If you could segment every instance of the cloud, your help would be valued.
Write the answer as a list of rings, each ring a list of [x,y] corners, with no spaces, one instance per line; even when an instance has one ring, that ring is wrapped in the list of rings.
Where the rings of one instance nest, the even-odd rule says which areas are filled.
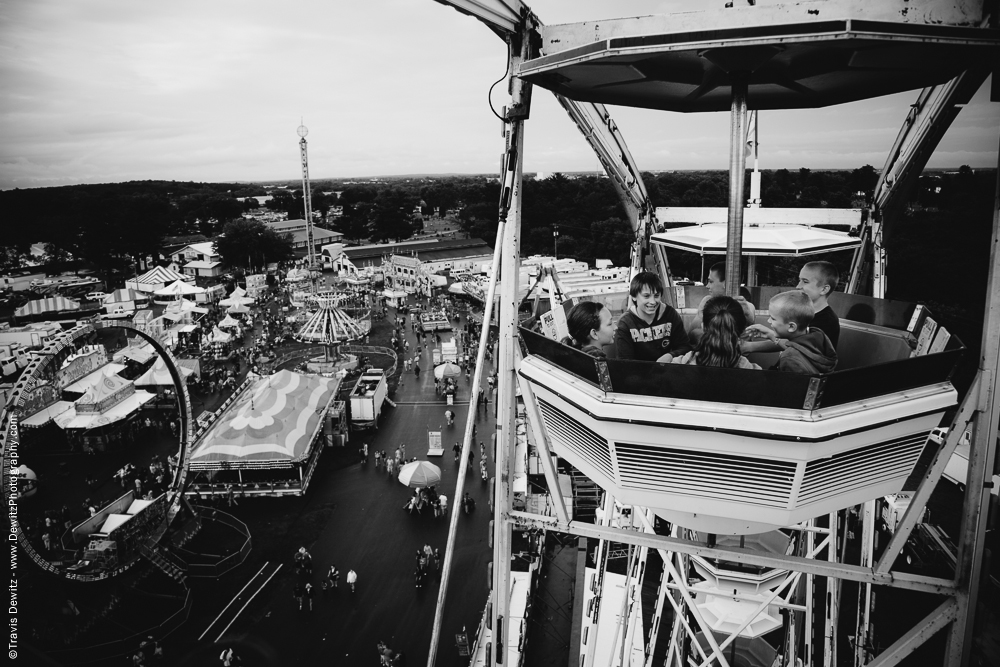
[[[211,180],[215,181],[293,179],[300,175],[296,130],[301,118],[309,128],[310,169],[314,178],[402,173],[496,172],[503,142],[487,93],[506,68],[506,45],[480,22],[431,0],[369,0],[355,3],[303,0],[292,5],[251,0],[180,0],[170,3],[123,3],[117,0],[36,1],[0,4],[0,188],[143,179]],[[762,114],[760,163],[765,167],[853,168],[868,162],[880,167],[916,92],[830,109]],[[687,115],[614,107],[612,113],[641,169],[724,169],[728,163],[728,119],[726,114]],[[537,89],[526,131],[525,170],[550,172],[599,169],[599,163],[574,125],[546,91]],[[995,166],[998,135],[995,110],[982,90],[960,116],[931,160],[931,166]],[[530,4],[547,24],[607,16],[609,4],[591,0],[538,0]],[[656,13],[685,6],[676,2],[632,0],[615,4],[614,12],[624,15]],[[498,110],[508,99],[503,82],[495,88],[491,101]]]

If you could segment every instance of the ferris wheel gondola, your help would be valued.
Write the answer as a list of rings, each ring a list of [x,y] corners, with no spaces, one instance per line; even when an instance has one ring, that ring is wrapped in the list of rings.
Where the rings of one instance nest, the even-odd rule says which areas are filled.
[[[896,318],[842,318],[841,364],[835,373],[809,377],[730,369],[666,367],[624,360],[597,361],[546,337],[516,328],[517,281],[505,279],[501,292],[496,534],[490,626],[495,644],[510,647],[513,602],[506,595],[514,578],[507,563],[511,527],[555,530],[611,541],[797,570],[790,583],[804,572],[868,583],[890,575],[893,561],[940,474],[955,438],[940,447],[927,436],[959,399],[950,381],[963,346],[946,335],[925,346],[922,308],[904,305]],[[511,103],[507,108],[498,248],[503,244],[503,276],[517,275],[524,122],[529,118],[532,84],[552,91],[591,144],[621,196],[635,232],[632,267],[653,266],[667,286],[670,276],[664,252],[649,243],[655,220],[639,174],[604,103],[684,112],[731,111],[730,194],[726,251],[727,293],[738,293],[743,226],[743,189],[748,109],[814,108],[923,88],[888,159],[856,258],[872,253],[874,295],[838,312],[888,312],[898,307],[885,302],[882,233],[950,122],[988,75],[1000,42],[984,2],[919,2],[730,3],[711,8],[695,2],[686,12],[546,26],[521,1],[444,2],[483,21],[510,44]],[[550,450],[598,483],[606,493],[605,520],[621,508],[640,514],[645,507],[677,526],[701,528],[708,543],[650,538],[512,510],[507,451],[514,451],[515,383],[520,388],[544,461]],[[786,556],[773,558],[751,549],[717,549],[713,532],[747,533],[785,525],[800,533],[799,552],[812,559],[822,550],[835,562],[836,511],[919,482],[914,503],[881,560],[874,564],[870,538],[865,538],[864,573],[837,562],[823,569]],[[729,644],[752,629],[752,613],[721,643],[709,617],[693,599],[687,571],[664,560],[687,611],[677,607],[673,639],[683,644],[674,659],[728,664]],[[828,592],[825,611],[806,607],[810,624],[814,610],[828,625],[825,637],[796,639],[798,618],[785,617],[785,656],[824,650],[825,665],[836,655],[837,604]],[[938,629],[958,617],[948,636],[952,662],[970,642],[971,607],[957,594],[924,620],[925,627]],[[624,612],[615,621],[614,639],[581,643],[582,664],[618,664],[627,657]],[[963,426],[995,387],[996,339],[993,335],[982,375],[954,418]],[[970,499],[969,547],[959,568],[974,575],[982,549],[983,503]],[[913,630],[884,651],[888,661],[914,651]],[[870,611],[860,596],[856,639],[865,642]],[[599,634],[602,624],[588,606],[583,629]],[[887,582],[904,588],[924,585],[897,576]],[[600,604],[600,584],[588,587],[590,605]],[[861,268],[856,260],[848,284],[854,292]],[[992,449],[995,427],[983,434],[983,447]],[[810,520],[818,515],[832,523],[822,530]],[[439,629],[440,608],[432,641],[432,663]],[[861,663],[871,656],[858,648]]]

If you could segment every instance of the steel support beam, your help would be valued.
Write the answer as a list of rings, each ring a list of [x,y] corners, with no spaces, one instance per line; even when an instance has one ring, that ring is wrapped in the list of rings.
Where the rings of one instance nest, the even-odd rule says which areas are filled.
[[[519,0],[436,0],[440,3],[451,7],[464,14],[475,17],[488,26],[501,37],[514,33],[518,30],[518,24],[522,16],[529,11],[526,5]]]
[[[969,423],[973,419],[980,404],[980,393],[982,385],[981,376],[978,374],[963,400],[959,410],[952,421],[947,438],[939,448],[912,498],[909,506],[901,519],[875,567],[875,572],[884,573],[889,571],[908,540],[923,513],[925,507]]]
[[[891,667],[898,664],[922,645],[935,634],[955,619],[958,612],[958,605],[954,599],[948,599],[926,617],[923,619],[866,666],[869,667]]]
[[[730,72],[731,82],[730,155],[729,166],[729,197],[726,264],[726,293],[731,296],[738,296],[740,292],[743,227],[744,189],[746,158],[747,97],[749,72],[741,71]]]
[[[691,555],[696,555],[769,568],[790,570],[853,581],[942,595],[953,594],[957,588],[955,582],[946,579],[916,575],[902,572],[876,573],[873,569],[841,563],[832,563],[794,556],[763,553],[736,547],[709,547],[702,543],[665,536],[604,527],[577,521],[562,523],[557,518],[517,511],[513,511],[508,514],[513,521],[522,526],[539,528],[581,536],[661,549]]]
[[[446,542],[441,579],[438,593],[427,665],[434,667],[440,638],[443,615],[450,579],[461,499],[463,495],[470,450],[472,446],[472,434],[478,409],[474,402],[470,400],[459,463],[458,476],[452,502],[452,509],[449,519],[449,530]],[[506,216],[500,216],[489,283],[488,287],[476,361],[471,388],[471,397],[477,397],[481,386],[489,335],[489,323],[492,319],[496,290],[499,283],[499,277],[502,242],[506,227]]]
[[[510,629],[509,614],[511,573],[510,560],[513,527],[507,513],[513,502],[513,463],[516,447],[516,401],[515,348],[518,344],[517,338],[518,284],[521,223],[524,126],[530,107],[531,85],[513,76],[510,81],[511,105],[503,197],[509,197],[509,206],[505,206],[507,222],[504,235],[500,269],[499,366],[496,405],[497,413],[497,441],[495,466],[494,538],[492,627],[493,645],[492,661],[496,665],[504,665],[506,650]],[[511,38],[510,71],[516,71],[518,65],[529,57],[530,39],[526,31]]]
[[[990,494],[987,482],[991,480],[995,467],[1000,409],[997,399],[997,379],[1000,375],[1000,169],[998,167],[991,243],[991,259],[986,293],[987,297],[981,348],[980,369],[981,384],[969,459],[965,496],[961,520],[955,576],[959,586],[957,617],[949,635],[945,665],[969,665],[975,637],[975,618],[983,560]]]
[[[575,101],[560,95],[555,95],[557,100],[563,107],[594,151],[609,177],[618,194],[635,234],[631,255],[632,261],[630,276],[642,270],[645,258],[650,255],[648,242],[655,223],[655,209],[650,200],[640,173],[619,129],[603,104]],[[658,274],[667,286],[667,270],[656,254],[651,254]]]
[[[542,426],[541,415],[530,382],[517,375],[522,399],[525,406],[526,418],[536,446],[552,503],[559,521],[569,521],[570,519],[558,482],[558,476],[552,458],[551,450],[545,430]],[[519,346],[515,346],[515,353],[517,357],[516,367],[520,360],[521,354]]]

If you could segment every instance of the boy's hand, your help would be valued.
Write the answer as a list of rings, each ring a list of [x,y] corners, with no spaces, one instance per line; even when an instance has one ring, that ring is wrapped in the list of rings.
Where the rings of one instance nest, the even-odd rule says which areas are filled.
[[[773,342],[777,342],[777,335],[775,331],[764,325],[755,323],[747,327],[746,331],[753,331],[761,334]]]
[[[658,358],[656,362],[663,363],[671,363],[674,357],[671,353],[668,352]]]

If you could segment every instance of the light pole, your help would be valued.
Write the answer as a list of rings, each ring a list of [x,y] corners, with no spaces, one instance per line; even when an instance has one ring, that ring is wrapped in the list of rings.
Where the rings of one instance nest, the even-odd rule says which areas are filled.
[[[557,259],[558,257],[558,246],[559,228],[556,224],[553,231],[554,245],[554,258]]]

